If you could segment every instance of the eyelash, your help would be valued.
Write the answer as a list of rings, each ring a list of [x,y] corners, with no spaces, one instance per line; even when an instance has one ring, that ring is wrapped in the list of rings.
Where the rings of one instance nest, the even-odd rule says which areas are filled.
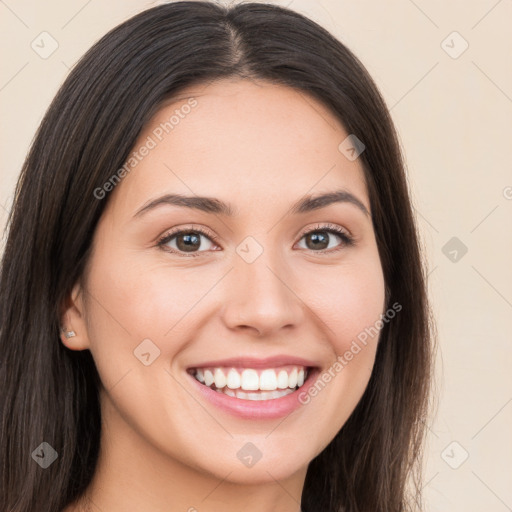
[[[196,257],[202,255],[200,254],[206,251],[199,251],[195,253],[184,253],[164,246],[168,243],[176,236],[180,234],[200,233],[217,244],[218,237],[198,226],[197,228],[181,229],[169,232],[160,237],[157,243],[157,247],[167,252],[174,253],[184,257]],[[345,230],[335,225],[328,223],[324,225],[319,225],[315,228],[301,234],[299,241],[308,234],[319,232],[325,232],[337,235],[342,239],[343,243],[338,247],[334,249],[325,249],[311,252],[320,254],[333,253],[343,249],[343,248],[355,245],[355,241],[353,237],[348,234]]]

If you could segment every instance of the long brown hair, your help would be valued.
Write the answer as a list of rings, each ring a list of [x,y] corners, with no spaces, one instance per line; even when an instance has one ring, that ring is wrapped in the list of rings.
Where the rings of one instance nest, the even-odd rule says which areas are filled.
[[[361,62],[339,41],[319,25],[292,10],[272,5],[246,2],[229,8],[209,2],[175,2],[148,9],[110,31],[82,57],[62,86],[45,114],[22,169],[8,223],[8,234],[0,271],[0,461],[0,510],[18,512],[58,512],[83,494],[95,471],[100,439],[99,377],[89,351],[71,352],[58,339],[61,308],[75,283],[82,279],[95,229],[109,198],[98,200],[94,191],[103,185],[126,160],[140,131],[162,105],[185,87],[231,76],[262,79],[303,91],[324,104],[338,117],[349,134],[355,134],[366,146],[360,157],[368,188],[374,228],[386,284],[388,306],[396,302],[403,306],[399,314],[382,328],[373,372],[361,401],[333,440],[309,465],[302,496],[302,507],[305,512],[411,511],[420,500],[420,456],[427,415],[434,341],[431,315],[426,292],[426,272],[411,205],[400,146],[385,103]],[[45,470],[35,463],[30,454],[45,440],[58,452],[58,461]]]

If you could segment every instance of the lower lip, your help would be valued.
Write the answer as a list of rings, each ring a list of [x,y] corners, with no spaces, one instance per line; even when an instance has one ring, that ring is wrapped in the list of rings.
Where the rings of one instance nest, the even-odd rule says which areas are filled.
[[[221,392],[215,391],[200,382],[187,372],[188,377],[193,381],[193,384],[204,398],[220,409],[234,416],[246,419],[271,419],[280,418],[288,415],[303,405],[298,398],[305,395],[314,383],[319,372],[317,368],[310,370],[308,377],[302,386],[292,393],[276,399],[254,401],[241,399],[235,397],[231,397]]]

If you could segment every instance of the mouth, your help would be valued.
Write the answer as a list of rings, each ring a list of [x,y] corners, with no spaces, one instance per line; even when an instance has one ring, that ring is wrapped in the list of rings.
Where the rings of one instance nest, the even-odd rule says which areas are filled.
[[[229,366],[221,367],[200,367],[186,369],[188,373],[203,386],[223,395],[246,401],[269,401],[276,400],[296,392],[302,388],[308,379],[317,369],[313,367],[300,365],[287,365],[271,368],[249,368]]]

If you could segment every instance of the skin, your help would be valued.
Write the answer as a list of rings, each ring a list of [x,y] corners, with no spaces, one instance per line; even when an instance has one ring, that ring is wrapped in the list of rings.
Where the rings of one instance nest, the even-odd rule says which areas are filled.
[[[84,289],[77,282],[62,318],[63,325],[77,333],[76,337],[61,340],[71,350],[90,349],[101,378],[102,438],[99,465],[87,494],[93,511],[192,511],[298,512],[308,463],[330,442],[351,414],[366,388],[374,363],[377,340],[370,341],[311,401],[283,419],[251,420],[234,417],[201,398],[188,381],[185,369],[202,361],[243,355],[262,358],[282,353],[310,359],[326,371],[366,327],[374,325],[384,311],[384,280],[371,219],[351,203],[335,203],[312,212],[290,215],[290,206],[305,195],[344,189],[352,193],[371,211],[360,159],[350,161],[337,148],[349,134],[331,112],[310,96],[290,88],[261,81],[230,79],[184,89],[179,98],[194,97],[199,103],[115,188],[95,233]],[[231,203],[238,213],[233,218],[172,205],[160,206],[134,219],[135,212],[149,201],[166,193],[207,196]],[[194,257],[166,251],[156,245],[159,237],[175,227],[187,229],[199,226],[218,237],[215,241],[202,236]],[[336,234],[328,234],[329,248],[321,255],[302,234],[328,222],[347,230],[357,242],[348,247]],[[156,127],[187,101],[183,98],[162,108],[141,134],[134,148],[139,148]],[[147,337],[160,349],[160,355],[147,367],[132,352]],[[247,441],[257,446],[263,456],[253,467],[245,467],[235,454]],[[250,235],[264,250],[254,262],[248,263],[235,250]],[[176,238],[166,248],[179,252]],[[80,510],[77,503],[65,510]]]

